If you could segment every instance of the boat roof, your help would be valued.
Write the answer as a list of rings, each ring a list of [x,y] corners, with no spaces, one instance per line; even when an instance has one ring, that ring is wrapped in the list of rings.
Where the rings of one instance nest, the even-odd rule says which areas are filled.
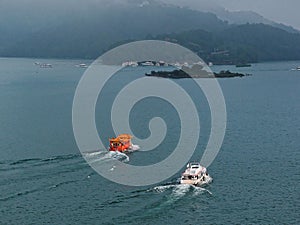
[[[124,141],[128,141],[132,139],[132,136],[128,134],[122,134],[118,136],[119,137],[109,139],[110,142],[117,142]]]
[[[123,139],[130,139],[133,137],[131,135],[127,134],[121,134],[116,138]]]

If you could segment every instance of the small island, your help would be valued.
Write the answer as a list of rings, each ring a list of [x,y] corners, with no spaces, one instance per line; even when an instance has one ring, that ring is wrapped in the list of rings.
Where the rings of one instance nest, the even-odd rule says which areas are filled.
[[[150,74],[146,73],[145,75],[147,76],[154,77],[168,78],[173,79],[194,78],[226,78],[241,77],[248,76],[251,74],[245,74],[234,72],[232,72],[228,70],[225,71],[223,70],[218,73],[206,72],[208,71],[202,70],[198,73],[194,73],[186,72],[182,70],[176,69],[177,70],[169,71],[151,71],[151,73]]]

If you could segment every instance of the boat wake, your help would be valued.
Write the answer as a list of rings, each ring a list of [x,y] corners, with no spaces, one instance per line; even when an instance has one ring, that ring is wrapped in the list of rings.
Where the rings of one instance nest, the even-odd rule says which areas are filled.
[[[197,187],[193,185],[185,184],[167,184],[165,185],[157,186],[153,188],[148,190],[148,192],[163,194],[163,199],[160,200],[158,205],[157,203],[154,208],[151,209],[146,213],[151,214],[155,214],[165,210],[176,205],[178,201],[186,202],[192,200],[190,199],[194,199],[195,196],[207,194],[212,195],[210,191],[206,189],[201,187]]]
[[[115,152],[109,152],[105,155],[106,159],[114,159],[118,160],[122,162],[129,162],[129,156],[123,153],[117,151]]]
[[[105,151],[96,151],[85,153],[83,153],[84,158],[85,158],[88,163],[95,163],[103,161],[112,160],[117,160],[125,163],[130,161],[130,159],[128,155],[122,152],[118,151],[109,151],[103,150]],[[130,149],[126,151],[128,152],[126,153],[131,153],[139,150],[140,149],[139,145],[136,145],[132,144]]]
[[[80,154],[72,154],[68,155],[53,156],[46,158],[32,158],[12,160],[2,161],[0,163],[0,186],[1,190],[0,197],[0,202],[19,201],[15,199],[22,198],[25,196],[36,195],[40,196],[47,192],[53,191],[54,189],[58,189],[64,186],[71,185],[77,183],[84,182],[87,176],[90,172],[89,167],[87,167]]]
[[[116,151],[96,151],[98,152],[94,152],[84,153],[83,155],[87,162],[90,164],[105,162],[109,161],[110,160],[117,160],[125,163],[130,161],[129,156],[123,153]]]
[[[179,199],[186,195],[191,193],[194,195],[198,195],[204,193],[208,193],[211,195],[213,194],[208,190],[205,188],[187,184],[169,184],[167,185],[157,186],[150,190],[150,191],[154,191],[158,193],[162,193],[166,191],[171,191],[171,196],[175,197],[175,199]]]
[[[140,149],[139,145],[136,145],[132,144],[131,146],[131,150],[128,151],[131,152],[136,151]]]
[[[125,205],[131,204],[134,206],[126,212],[132,216],[128,217],[127,215],[120,215],[115,218],[115,221],[122,221],[122,223],[131,224],[148,224],[147,221],[151,218],[157,217],[163,215],[171,209],[177,208],[181,208],[182,205],[189,204],[192,202],[206,201],[206,197],[212,195],[210,191],[204,188],[186,184],[179,184],[174,180],[173,182],[146,189],[138,189],[131,192],[127,194],[122,192],[121,193],[106,201],[101,204],[100,207],[102,209],[110,207],[116,208],[117,207],[122,207]],[[135,203],[138,198],[144,202],[144,207],[135,207]],[[198,195],[201,195],[205,198],[199,198]]]

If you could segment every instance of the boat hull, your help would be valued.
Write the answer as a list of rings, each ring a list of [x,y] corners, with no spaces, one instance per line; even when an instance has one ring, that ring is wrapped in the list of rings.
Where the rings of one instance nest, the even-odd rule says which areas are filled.
[[[110,148],[109,151],[114,152],[118,152],[125,153],[131,150],[131,148]]]
[[[201,186],[212,182],[212,178],[208,175],[205,175],[205,176],[198,179],[182,179],[180,180],[180,184],[186,184],[190,185]]]

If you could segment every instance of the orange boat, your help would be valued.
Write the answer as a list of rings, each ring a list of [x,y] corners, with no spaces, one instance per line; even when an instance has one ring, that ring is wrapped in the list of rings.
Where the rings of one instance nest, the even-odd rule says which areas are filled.
[[[132,144],[131,142],[132,136],[128,134],[122,134],[118,136],[119,137],[109,139],[110,144],[109,147],[109,151],[114,151],[125,152],[131,149],[132,148]]]

